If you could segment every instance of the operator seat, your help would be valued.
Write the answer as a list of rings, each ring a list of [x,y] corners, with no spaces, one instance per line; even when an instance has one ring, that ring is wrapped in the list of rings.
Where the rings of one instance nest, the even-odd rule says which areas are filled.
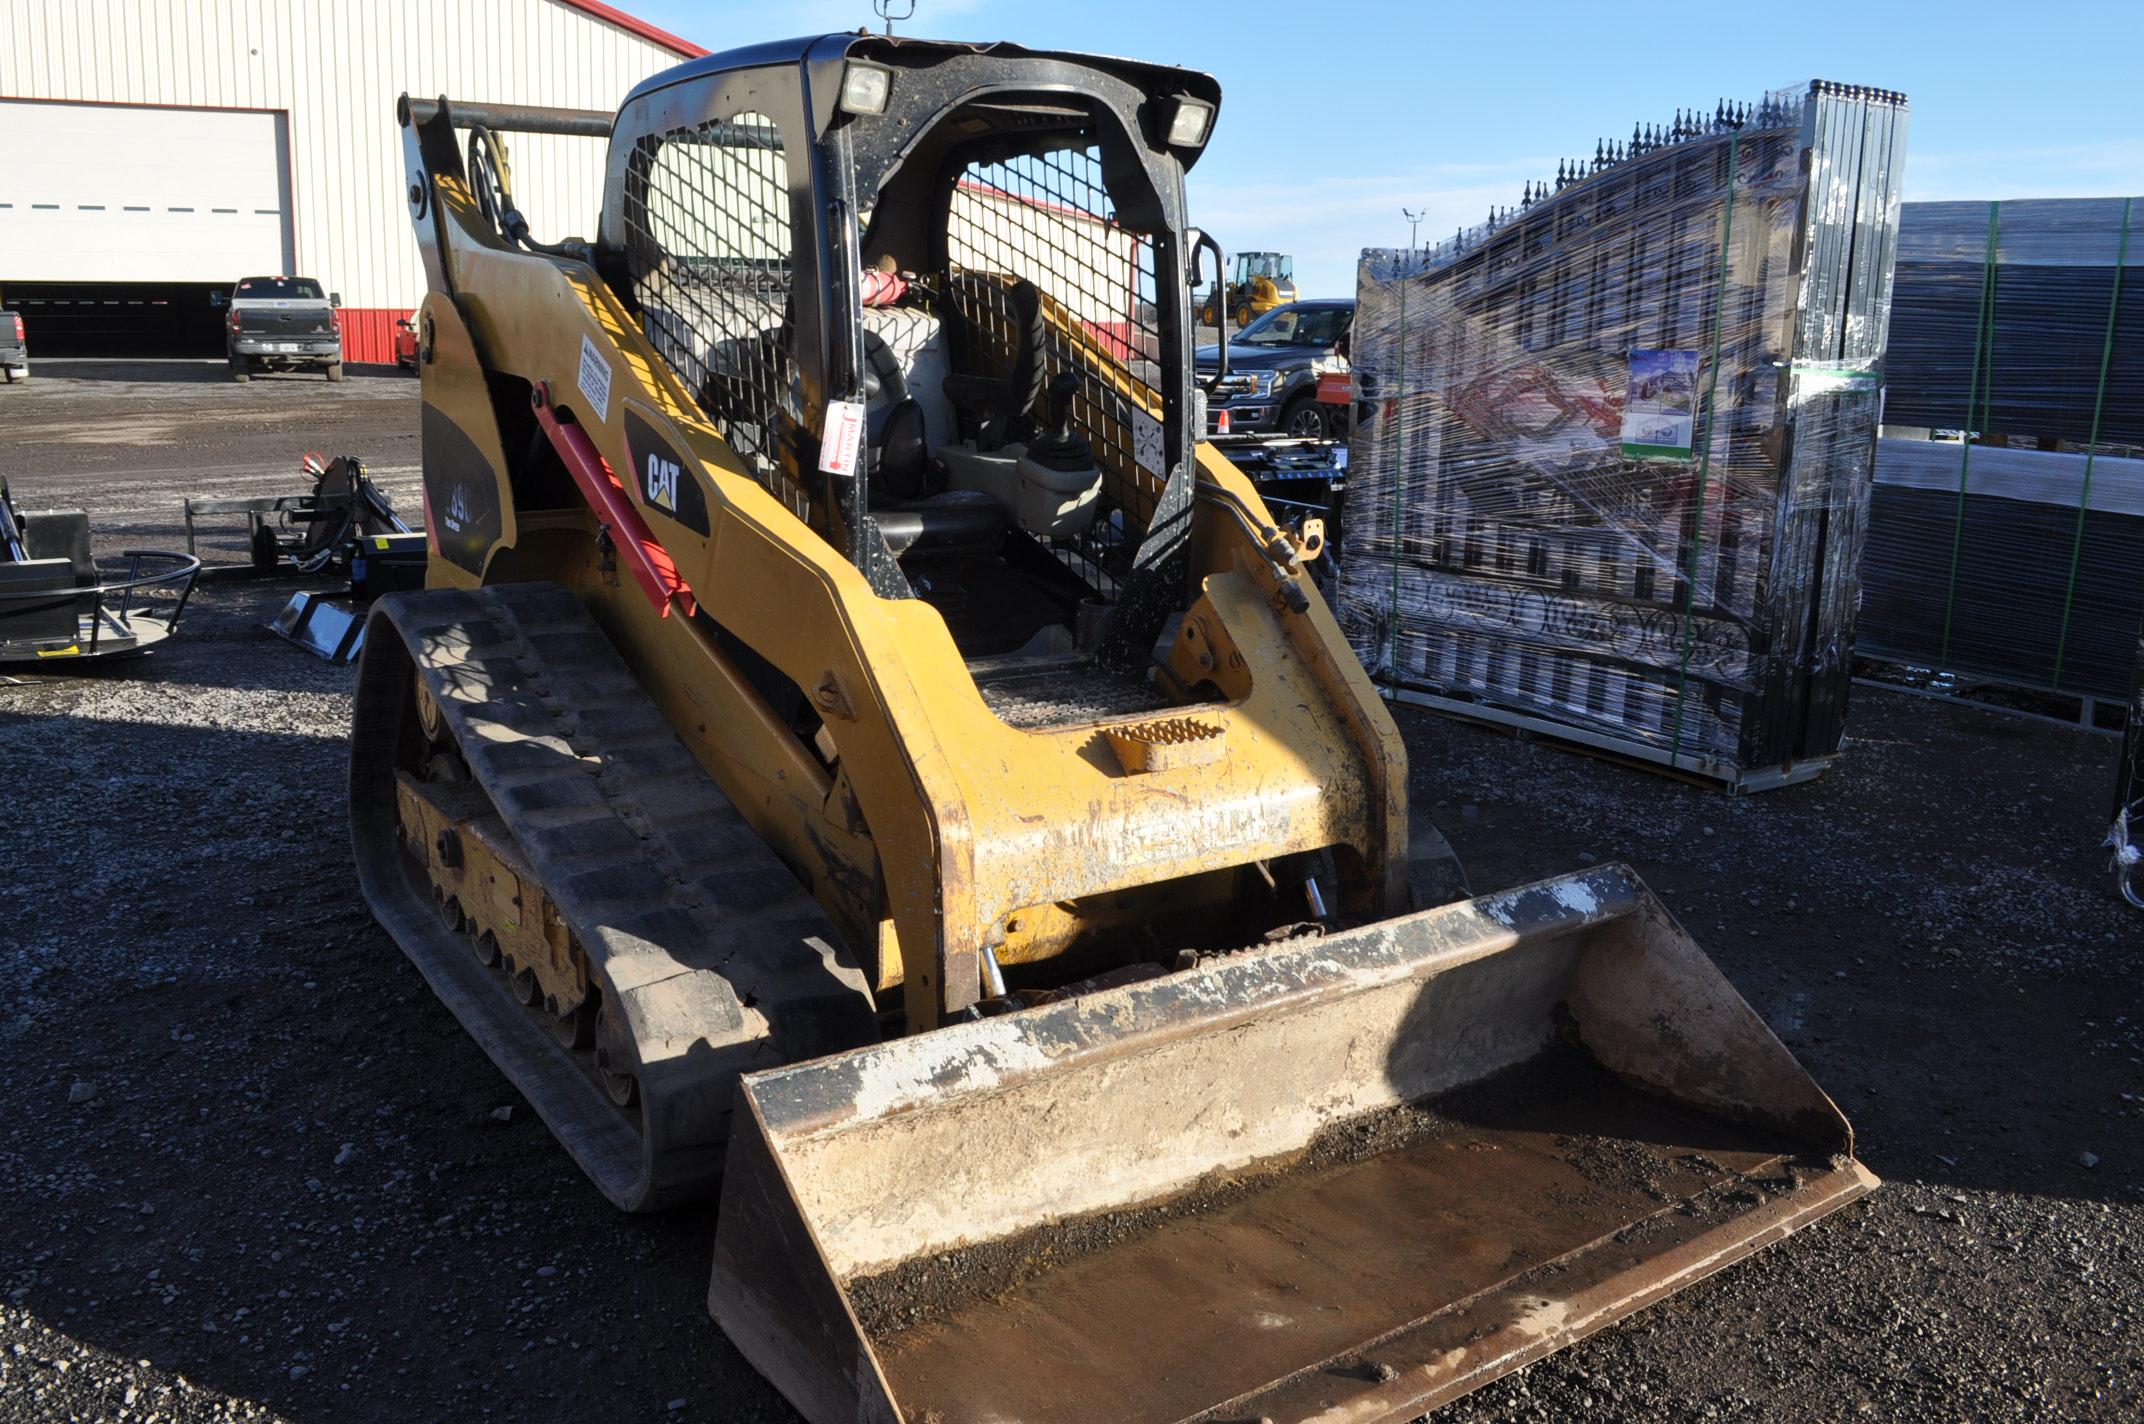
[[[1045,330],[1039,291],[1032,282],[1022,278],[1007,289],[970,278],[1012,328],[1012,369],[1002,377],[962,374],[948,375],[943,392],[959,413],[963,434],[972,434],[979,449],[992,450],[1019,438],[1043,387]],[[941,302],[942,315],[955,334],[955,357],[970,370],[995,362],[979,325],[949,300]]]
[[[924,408],[910,391],[901,357],[877,330],[864,331],[867,434],[872,455],[869,508],[881,535],[896,558],[993,554],[1003,544],[1005,516],[995,500],[979,491],[947,491],[929,496],[931,433]]]
[[[931,436],[922,408],[910,392],[901,362],[883,339],[866,330],[867,395],[877,393],[887,414],[872,429],[875,475],[872,494],[873,517],[896,557],[933,554],[988,554],[1002,547],[1007,525],[1003,509],[991,495],[978,491],[950,491],[919,498],[928,478]],[[1025,278],[1006,288],[986,279],[968,278],[1012,330],[1012,367],[1003,377],[954,372],[944,377],[941,388],[961,428],[943,433],[944,437],[973,439],[979,449],[993,450],[1027,436],[1043,381],[1046,331],[1039,289]],[[953,339],[955,360],[970,369],[996,363],[982,330],[952,299],[940,298],[938,315]]]

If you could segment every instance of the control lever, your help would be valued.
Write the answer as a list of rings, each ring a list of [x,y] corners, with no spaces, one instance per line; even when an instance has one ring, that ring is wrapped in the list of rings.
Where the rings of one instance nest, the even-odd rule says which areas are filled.
[[[1070,420],[1071,399],[1078,387],[1078,377],[1070,371],[1064,371],[1052,378],[1047,386],[1046,437],[1053,444],[1063,444],[1071,439]]]
[[[1062,471],[1082,471],[1094,467],[1094,457],[1089,442],[1072,428],[1071,405],[1080,383],[1079,375],[1070,371],[1061,371],[1048,381],[1045,396],[1045,430],[1027,444],[1026,457],[1044,468]]]

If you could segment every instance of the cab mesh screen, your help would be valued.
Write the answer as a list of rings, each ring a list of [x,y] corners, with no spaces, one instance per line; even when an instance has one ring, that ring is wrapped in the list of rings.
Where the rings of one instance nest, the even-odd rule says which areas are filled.
[[[810,518],[810,493],[799,477],[800,389],[785,327],[793,320],[794,249],[784,150],[775,122],[764,115],[747,113],[692,129],[641,139],[633,161],[635,200],[626,203],[628,255],[646,338],[686,384],[735,452],[766,488],[801,517]]]
[[[1105,515],[1079,540],[1057,540],[1060,554],[1104,594],[1113,593],[1118,553],[1145,525],[1165,480],[1155,371],[1163,356],[1157,302],[1155,246],[1151,237],[1121,227],[1104,183],[1099,150],[1090,146],[969,165],[955,188],[947,218],[948,300],[978,338],[968,360],[977,376],[1009,375],[1019,333],[1010,293],[1021,279],[1033,284],[1043,298],[1044,381],[1068,369],[1080,378],[1071,409],[1074,426],[1089,439],[1104,476]]]

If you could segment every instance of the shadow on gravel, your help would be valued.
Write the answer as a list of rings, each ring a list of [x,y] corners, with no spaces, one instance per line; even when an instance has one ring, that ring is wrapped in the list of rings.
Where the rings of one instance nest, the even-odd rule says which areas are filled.
[[[318,693],[346,694],[354,684],[355,665],[327,663],[261,630],[262,654],[239,665],[213,668],[213,678],[204,676],[210,669],[176,667],[171,663],[137,658],[82,668],[66,680],[84,683],[154,686],[178,695],[221,692]],[[0,687],[0,715],[13,711],[35,716],[43,710],[37,706],[10,704],[8,688]],[[34,674],[24,687],[52,688],[63,679]]]
[[[197,384],[230,383],[228,364],[221,359],[193,359],[185,358],[151,359],[55,358],[39,363],[38,373],[48,378],[93,382],[115,382],[133,384]]]
[[[257,628],[290,585],[215,588],[165,651],[70,683],[0,691],[0,1003],[0,1294],[61,1332],[306,1421],[449,1418],[794,1420],[706,1318],[711,1213],[626,1218],[604,1203],[372,921],[355,888],[343,802],[349,670],[319,663]],[[1491,1401],[1632,1355],[1679,1401],[1720,1386],[1705,1348],[1738,1329],[1764,1337],[1728,1350],[1735,1382],[1797,1417],[1850,1417],[1835,1379],[1901,1380],[2017,1360],[2025,1330],[2043,1330],[2032,1352],[2080,1370],[2114,1348],[2046,1332],[2037,1313],[2090,1302],[2101,1282],[2063,1273],[2133,1211],[2144,1176],[2137,916],[2112,898],[2094,841],[2115,754],[2112,741],[1889,697],[1857,695],[1848,760],[1811,786],[1739,800],[1406,711],[1414,795],[1435,811],[1485,890],[1604,860],[1627,859],[1850,1118],[1885,1190],[1644,1319],[1495,1389]],[[1822,1342],[1761,1377],[1770,1338]],[[1914,1328],[1891,1356],[1870,1345],[1896,1316]],[[1673,1411],[1633,1405],[1598,1417],[1665,1417]]]
[[[283,700],[254,696],[239,729],[65,715],[0,718],[0,760],[51,801],[53,817],[0,817],[0,863],[9,867],[0,956],[11,1005],[0,1019],[0,1102],[9,1122],[0,1162],[0,1291],[16,1306],[84,1343],[307,1421],[472,1418],[793,1418],[719,1335],[705,1313],[713,1218],[705,1209],[627,1218],[602,1200],[432,995],[359,900],[341,805],[346,750],[318,708],[293,707],[301,730],[269,731]],[[200,718],[228,701],[173,686],[170,703]]]
[[[1857,689],[1851,742],[1842,765],[1807,785],[1739,799],[1436,717],[1401,717],[1414,768],[1413,794],[1433,806],[1480,889],[1514,885],[1592,861],[1627,860],[1849,1117],[1864,1161],[1886,1180],[2085,1202],[2144,1201],[2144,1143],[2135,1127],[2144,1092],[2144,992],[2136,975],[2144,921],[2115,897],[2098,840],[2117,747],[2114,739]]]
[[[57,357],[37,361],[35,375],[43,380],[150,385],[233,385],[228,363],[223,358],[135,358]],[[345,364],[346,375],[353,379],[413,379],[412,375],[393,364]],[[287,371],[255,371],[251,382],[302,382],[324,386],[329,384],[318,369]]]

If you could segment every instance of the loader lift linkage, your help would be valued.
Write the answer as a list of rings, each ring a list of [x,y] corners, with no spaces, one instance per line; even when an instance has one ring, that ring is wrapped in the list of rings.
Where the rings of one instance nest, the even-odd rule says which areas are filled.
[[[1400,736],[1309,577],[1315,535],[1281,530],[1251,484],[1199,436],[1191,357],[1196,249],[1182,186],[1218,115],[1219,86],[1201,73],[1089,56],[847,33],[708,56],[643,82],[614,115],[404,98],[407,200],[431,288],[419,313],[428,588],[375,603],[361,663],[350,777],[355,856],[374,913],[600,1188],[629,1210],[721,1196],[709,1307],[728,1335],[811,1421],[1407,1419],[1764,1245],[1870,1188],[1843,1117],[1629,870],[1616,865],[1472,899],[1441,836],[1409,814]],[[515,201],[510,135],[608,136],[607,184],[593,234],[539,241]]]

